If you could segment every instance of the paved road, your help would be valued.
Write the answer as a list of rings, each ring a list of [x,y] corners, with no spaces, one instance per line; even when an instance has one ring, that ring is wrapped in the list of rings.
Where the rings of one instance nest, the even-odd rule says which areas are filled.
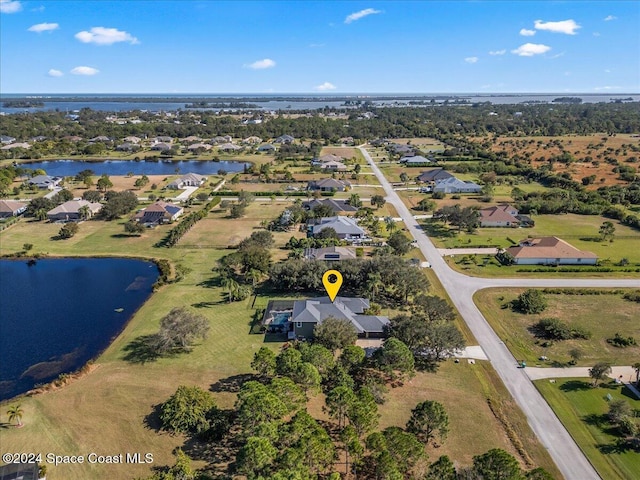
[[[368,162],[387,194],[386,200],[393,205],[404,220],[405,225],[441,282],[455,306],[486,353],[503,382],[526,416],[531,427],[548,451],[562,473],[567,480],[588,480],[600,478],[584,455],[525,373],[523,369],[516,368],[517,362],[475,305],[472,298],[474,293],[483,288],[496,287],[640,287],[640,282],[636,279],[490,279],[466,276],[451,269],[443,259],[434,245],[417,223],[408,209],[364,148],[358,147]]]

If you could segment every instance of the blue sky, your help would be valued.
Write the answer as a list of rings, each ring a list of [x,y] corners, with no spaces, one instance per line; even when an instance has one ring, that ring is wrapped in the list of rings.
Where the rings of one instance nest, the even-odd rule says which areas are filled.
[[[408,93],[531,92],[635,93],[640,92],[640,1],[413,1],[409,2],[341,1],[259,1],[30,1],[0,0],[0,93]]]

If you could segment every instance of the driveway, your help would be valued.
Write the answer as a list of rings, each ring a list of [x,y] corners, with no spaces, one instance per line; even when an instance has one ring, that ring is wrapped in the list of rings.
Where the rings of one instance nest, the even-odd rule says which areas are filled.
[[[429,262],[454,304],[488,357],[499,376],[527,418],[530,426],[548,451],[565,478],[569,480],[592,480],[600,477],[528,377],[524,369],[517,368],[517,362],[502,341],[493,330],[473,302],[473,294],[480,289],[494,287],[640,287],[640,281],[635,279],[489,279],[467,276],[454,271],[447,265],[434,245],[417,223],[408,209],[364,148],[358,147],[385,190],[387,201],[393,205],[403,219],[409,232],[414,238],[418,247]]]
[[[442,256],[449,255],[467,255],[471,254],[490,255],[494,255],[498,252],[498,248],[451,248],[447,249],[439,248],[438,251]]]
[[[174,197],[174,199],[172,200],[179,201],[185,201],[189,199],[189,197],[200,187],[193,186],[189,186],[191,187],[186,187],[178,196]]]

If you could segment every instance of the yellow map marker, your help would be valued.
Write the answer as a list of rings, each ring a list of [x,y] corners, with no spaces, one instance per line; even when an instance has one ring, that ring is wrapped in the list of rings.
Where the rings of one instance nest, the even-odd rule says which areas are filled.
[[[328,294],[331,301],[334,302],[343,282],[343,278],[340,272],[336,270],[329,270],[324,273],[322,280],[324,287]],[[336,280],[333,282],[329,281],[331,276],[335,276]]]

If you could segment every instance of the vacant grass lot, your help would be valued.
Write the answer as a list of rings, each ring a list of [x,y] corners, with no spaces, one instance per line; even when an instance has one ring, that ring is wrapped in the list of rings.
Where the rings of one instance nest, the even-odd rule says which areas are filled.
[[[607,394],[614,400],[625,400],[637,411],[640,407],[640,402],[625,388],[612,382],[599,388],[592,388],[586,379],[558,379],[556,383],[551,383],[547,380],[539,380],[534,383],[603,479],[612,480],[636,480],[640,471],[640,454],[629,450],[620,451],[616,446],[616,436],[612,434],[604,416],[608,410]]]
[[[199,386],[212,390],[219,405],[229,409],[235,401],[234,385],[249,373],[252,356],[266,342],[263,335],[249,335],[254,308],[265,306],[269,298],[259,296],[253,308],[251,300],[229,304],[212,271],[217,259],[229,252],[224,247],[250,234],[264,218],[271,218],[278,213],[269,201],[256,201],[248,207],[246,219],[232,220],[214,211],[187,234],[175,249],[153,248],[154,244],[164,237],[170,226],[147,229],[141,237],[123,236],[122,222],[82,222],[78,235],[62,242],[51,240],[61,226],[39,222],[20,222],[0,234],[2,253],[17,253],[25,242],[34,243],[34,252],[47,252],[53,255],[112,255],[168,258],[183,269],[184,277],[180,282],[164,286],[143,305],[112,344],[96,361],[92,371],[62,388],[20,400],[24,413],[24,428],[18,429],[0,425],[0,440],[5,451],[55,452],[60,455],[153,452],[155,466],[174,464],[173,449],[181,445],[194,459],[196,469],[210,462],[226,460],[212,457],[212,453],[197,451],[181,437],[159,432],[154,409],[182,384]],[[418,374],[406,387],[393,389],[386,404],[381,407],[382,425],[405,424],[410,409],[423,399],[432,398],[444,401],[451,418],[452,431],[444,446],[429,453],[434,459],[442,453],[448,453],[463,466],[475,455],[497,446],[516,453],[504,422],[508,419],[508,430],[520,440],[534,463],[557,473],[549,457],[530,431],[524,418],[488,364],[451,363],[445,363],[437,374]],[[161,318],[175,306],[187,306],[206,316],[211,326],[209,337],[188,354],[146,363],[132,363],[126,360],[129,345],[138,337],[156,332]],[[90,478],[128,479],[149,474],[149,465],[84,466],[49,466],[47,477],[51,480],[84,480]],[[496,416],[488,407],[487,398],[500,407]],[[310,408],[319,415],[319,399],[310,402]],[[279,246],[293,233],[276,236]],[[277,351],[281,343],[266,343]],[[5,411],[12,402],[4,402],[0,411]]]
[[[614,336],[617,331],[624,337],[632,336],[640,342],[640,304],[625,300],[619,295],[578,295],[546,294],[548,308],[540,314],[528,315],[514,312],[509,308],[502,308],[518,296],[524,289],[486,289],[475,293],[474,300],[487,320],[507,346],[516,359],[521,359],[530,364],[541,363],[548,365],[555,363],[564,364],[570,360],[569,351],[574,348],[579,349],[584,355],[577,365],[590,366],[599,361],[609,362],[613,365],[630,365],[640,357],[640,346],[620,348],[607,343],[606,339]],[[541,319],[552,317],[558,318],[570,325],[584,328],[592,333],[591,339],[553,341],[549,347],[543,347],[544,340],[538,340],[529,329]],[[550,362],[541,362],[537,359],[541,356],[547,356]]]

